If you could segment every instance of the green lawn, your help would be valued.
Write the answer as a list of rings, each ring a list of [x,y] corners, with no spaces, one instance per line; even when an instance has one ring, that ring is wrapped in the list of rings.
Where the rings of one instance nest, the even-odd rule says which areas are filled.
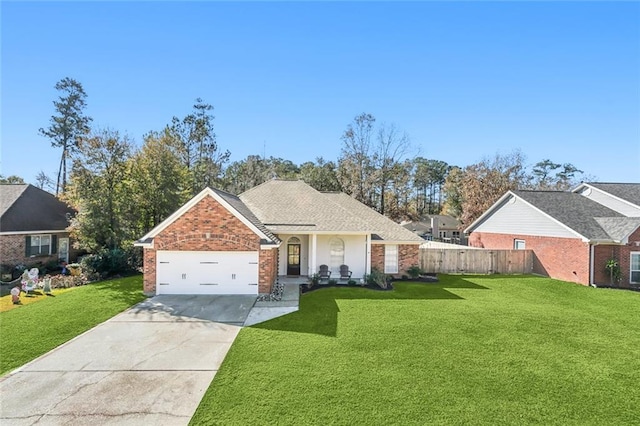
[[[640,424],[640,293],[590,288],[539,277],[475,276],[442,276],[439,284],[397,283],[394,292],[379,292],[357,288],[326,288],[301,296],[300,311],[241,331],[192,419],[192,425],[209,424],[239,425],[250,424],[372,424],[518,424],[607,425]]]
[[[0,314],[0,376],[30,361],[113,316],[131,306],[145,299],[142,290],[142,275],[105,281],[79,287],[54,297],[38,296],[45,299]]]

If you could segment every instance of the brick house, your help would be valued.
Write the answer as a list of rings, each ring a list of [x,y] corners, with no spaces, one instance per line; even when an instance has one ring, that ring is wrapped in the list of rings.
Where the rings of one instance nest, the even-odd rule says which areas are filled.
[[[144,248],[144,292],[150,294],[267,294],[280,277],[306,278],[318,272],[320,265],[327,265],[334,276],[338,277],[340,265],[347,265],[354,279],[360,279],[374,268],[391,275],[401,275],[410,267],[418,264],[419,245],[423,240],[394,222],[343,193],[318,191],[303,182],[273,179],[236,196],[216,189],[206,188],[134,244]]]
[[[470,233],[469,246],[493,249],[532,249],[535,255],[534,273],[586,285],[618,285],[622,287],[640,286],[640,183],[583,183],[570,192],[552,191],[509,191],[464,231]],[[620,281],[612,283],[610,274],[605,266],[610,259],[618,263],[620,270]]]
[[[63,260],[67,262],[74,261],[77,256],[70,243],[69,233],[66,229],[69,225],[69,219],[74,214],[73,210],[50,193],[28,184],[1,184],[0,189],[0,258],[1,264],[13,267],[18,264],[31,265],[52,261]]]

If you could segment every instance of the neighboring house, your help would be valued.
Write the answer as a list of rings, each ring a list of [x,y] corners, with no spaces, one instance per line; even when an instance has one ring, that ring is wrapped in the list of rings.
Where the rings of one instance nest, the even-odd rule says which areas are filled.
[[[570,192],[550,191],[509,191],[464,231],[470,233],[469,245],[493,249],[532,249],[535,255],[534,272],[559,279],[584,284],[611,285],[610,275],[604,265],[613,258],[620,266],[620,282],[615,284],[625,287],[640,285],[640,183],[583,183]]]
[[[411,266],[419,264],[419,245],[423,240],[394,222],[343,193],[320,192],[303,182],[274,179],[236,196],[216,189],[206,188],[138,241],[135,245],[144,247],[144,292],[150,294],[268,294],[279,277],[308,277],[318,272],[320,265],[328,265],[332,273],[331,278],[339,278],[340,265],[348,265],[354,279],[361,279],[375,268],[389,275],[400,276]]]
[[[67,262],[75,260],[75,254],[71,248],[69,233],[66,229],[69,225],[69,218],[74,214],[73,210],[50,193],[28,184],[2,184],[0,188],[0,261],[3,265],[14,266],[20,264],[30,265],[38,262],[45,263],[52,260],[63,260]]]
[[[402,226],[424,239],[438,241],[460,243],[461,241],[460,222],[452,216],[446,215],[428,215],[422,220],[402,223]]]

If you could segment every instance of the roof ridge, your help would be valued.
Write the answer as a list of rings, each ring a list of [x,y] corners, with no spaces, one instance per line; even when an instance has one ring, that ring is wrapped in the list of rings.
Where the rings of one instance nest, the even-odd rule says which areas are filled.
[[[293,182],[300,181],[304,183],[307,183],[299,179],[289,179],[275,178],[271,178],[242,192],[241,194],[238,194],[238,197],[244,194],[251,192],[255,189],[256,189],[273,181],[289,181]]]
[[[230,192],[217,188],[211,187],[207,187],[210,189],[218,193],[222,193],[228,195],[238,198],[239,198],[239,196]]]

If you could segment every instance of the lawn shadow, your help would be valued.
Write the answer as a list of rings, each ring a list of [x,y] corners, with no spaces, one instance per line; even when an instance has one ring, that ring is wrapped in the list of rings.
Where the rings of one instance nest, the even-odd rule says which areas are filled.
[[[336,337],[337,333],[339,307],[337,300],[390,300],[465,300],[461,296],[454,293],[448,289],[473,289],[482,290],[487,288],[469,281],[461,277],[447,277],[447,280],[431,283],[405,282],[395,282],[393,291],[380,291],[351,286],[322,288],[301,295],[299,311],[261,323],[251,326],[253,328],[323,335],[330,337]]]

